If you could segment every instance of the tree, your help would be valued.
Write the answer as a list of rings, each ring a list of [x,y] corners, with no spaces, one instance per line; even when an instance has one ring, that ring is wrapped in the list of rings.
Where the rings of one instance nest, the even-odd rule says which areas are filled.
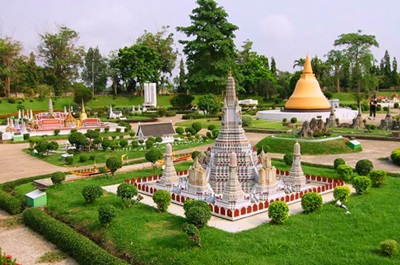
[[[215,95],[210,93],[205,95],[204,95],[199,98],[198,103],[197,105],[199,109],[207,113],[208,114],[212,114],[216,113],[221,110],[222,104],[223,103],[219,101],[221,100]]]
[[[120,158],[116,157],[109,157],[106,161],[106,167],[111,170],[112,176],[114,179],[114,174],[118,169],[122,167],[122,160]]]
[[[327,62],[330,67],[333,68],[333,82],[336,88],[336,91],[339,92],[341,91],[340,77],[341,77],[342,70],[342,66],[345,62],[345,58],[342,52],[338,50],[332,50],[328,52],[327,57]]]
[[[3,86],[3,92],[4,96],[9,97],[11,90],[11,79],[15,76],[16,64],[17,61],[20,56],[20,53],[22,49],[22,44],[18,41],[13,40],[9,37],[2,39],[0,37],[0,76],[2,80]]]
[[[353,33],[341,34],[334,42],[334,47],[339,46],[344,47],[342,51],[350,65],[351,78],[353,82],[353,86],[357,88],[358,95],[361,91],[361,86],[364,85],[363,89],[366,93],[372,88],[372,84],[369,79],[370,73],[370,69],[374,60],[374,58],[370,49],[372,47],[379,47],[379,43],[376,41],[376,37],[374,35],[370,35],[362,34],[362,30],[358,30],[357,33]],[[364,81],[370,81],[368,82],[362,82]]]
[[[293,69],[297,67],[303,68],[305,63],[305,59],[304,58],[300,58],[294,61]]]
[[[82,57],[84,53],[83,47],[76,45],[80,35],[75,31],[64,26],[62,26],[58,28],[58,33],[53,34],[48,32],[39,35],[41,42],[38,47],[39,57],[42,58],[46,71],[46,76],[47,84],[52,86],[56,95],[60,95],[64,92],[66,92],[79,75],[78,69],[82,62]]]
[[[171,203],[171,195],[168,191],[164,190],[158,190],[154,193],[153,198],[153,200],[156,204],[158,209],[160,212],[164,212],[167,211],[168,208]]]
[[[160,75],[159,71],[161,63],[159,55],[156,49],[150,47],[144,44],[136,44],[129,47],[125,47],[119,50],[118,55],[118,60],[116,66],[119,71],[120,76],[124,86],[126,90],[135,91],[138,86],[142,85],[146,82],[158,82]]]
[[[124,203],[127,207],[130,207],[131,205],[132,198],[138,194],[138,189],[134,185],[127,183],[123,183],[119,185],[117,189],[117,196],[121,198]]]
[[[98,212],[98,217],[100,222],[104,227],[108,227],[109,223],[116,217],[116,212],[115,208],[111,205],[103,205],[99,207]]]
[[[175,83],[177,87],[177,91],[178,93],[182,93],[186,92],[186,80],[185,67],[183,59],[180,60],[179,69],[179,75],[174,78],[174,83]]]
[[[58,149],[59,148],[59,144],[55,141],[52,141],[48,143],[47,148],[48,151],[54,151]]]
[[[57,186],[62,184],[61,183],[66,179],[64,178],[66,178],[64,173],[60,171],[58,171],[51,174],[51,180],[53,184]]]
[[[83,102],[87,103],[88,102],[93,98],[93,94],[91,90],[83,85],[84,84],[77,83],[76,85],[75,83],[74,94],[74,102],[78,104],[81,104],[83,99]]]
[[[75,145],[76,149],[79,150],[81,146],[87,146],[89,145],[89,141],[87,139],[85,135],[80,132],[74,132],[69,135],[68,140],[71,145]]]
[[[196,134],[202,129],[202,124],[199,122],[196,122],[192,123],[191,127],[194,129]]]
[[[92,146],[93,148],[94,140],[99,138],[100,134],[98,131],[92,130],[87,130],[86,134],[85,132],[85,136],[88,140],[89,138],[89,152],[91,148]]]
[[[48,144],[49,144],[46,140],[42,140],[38,142],[37,142],[34,148],[37,152],[38,154],[42,155],[46,152],[48,151]]]
[[[186,63],[188,72],[187,87],[193,93],[211,93],[220,94],[225,90],[227,73],[231,70],[235,72],[236,65],[235,62],[237,56],[236,54],[234,40],[235,36],[234,33],[238,28],[237,26],[228,22],[227,19],[228,15],[223,8],[218,6],[214,0],[196,0],[197,6],[190,15],[191,25],[186,27],[177,27],[177,30],[183,33],[192,40],[180,40],[179,42],[184,45],[183,51],[186,56]]]
[[[199,231],[197,227],[192,224],[186,223],[185,222],[182,226],[182,230],[186,233],[190,240],[195,243],[198,247],[201,247],[201,243],[200,242],[201,240]]]
[[[145,155],[145,159],[153,164],[154,167],[155,165],[155,163],[163,157],[163,155],[160,150],[156,149],[150,149]]]
[[[92,203],[103,194],[103,190],[100,186],[94,185],[89,185],[82,188],[82,195],[87,203]]]
[[[82,74],[82,78],[85,82],[86,85],[91,87],[93,96],[94,96],[96,91],[102,91],[106,88],[107,82],[107,77],[108,69],[107,60],[100,53],[98,47],[94,48],[89,48],[85,55],[85,59]]]
[[[182,94],[180,94],[170,99],[170,102],[173,107],[178,109],[181,110],[189,109],[194,98],[192,95]]]
[[[103,142],[102,140],[101,145],[104,151],[105,151],[111,146],[112,142],[111,140],[107,139],[103,139]]]
[[[173,47],[174,43],[173,34],[171,33],[167,34],[169,26],[163,26],[161,31],[159,31],[154,34],[146,31],[142,36],[137,39],[137,44],[143,44],[156,51],[159,57],[158,60],[160,62],[158,71],[159,71],[161,77],[160,84],[164,86],[167,79],[165,76],[167,73],[170,77],[174,68],[177,56],[177,51]]]

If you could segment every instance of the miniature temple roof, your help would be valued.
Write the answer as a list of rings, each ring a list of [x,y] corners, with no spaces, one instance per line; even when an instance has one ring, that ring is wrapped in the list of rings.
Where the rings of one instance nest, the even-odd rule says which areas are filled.
[[[73,122],[77,120],[73,117],[73,116],[70,110],[69,110],[67,115],[65,119],[65,122]]]
[[[323,94],[317,79],[313,73],[310,57],[307,55],[302,75],[296,84],[295,90],[285,105],[285,110],[294,111],[330,111],[331,107],[329,102],[327,98]]]
[[[155,123],[153,124],[140,124],[138,128],[137,136],[139,136],[139,134],[141,134],[145,137],[155,137],[167,135],[171,135],[175,134],[175,131],[173,127],[172,123]]]

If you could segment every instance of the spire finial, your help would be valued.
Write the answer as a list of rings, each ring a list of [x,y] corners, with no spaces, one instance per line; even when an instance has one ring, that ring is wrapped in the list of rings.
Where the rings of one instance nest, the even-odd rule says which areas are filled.
[[[228,72],[228,76],[231,77],[233,76],[233,72],[231,68],[230,69]]]

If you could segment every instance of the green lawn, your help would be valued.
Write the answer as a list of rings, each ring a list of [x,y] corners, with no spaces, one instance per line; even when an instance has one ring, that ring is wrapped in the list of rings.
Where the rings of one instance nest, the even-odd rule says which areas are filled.
[[[351,214],[346,216],[344,210],[331,203],[325,205],[320,212],[312,214],[298,214],[290,217],[287,223],[281,226],[265,224],[253,229],[233,234],[210,227],[201,228],[201,238],[202,248],[195,247],[181,230],[181,225],[185,222],[184,218],[165,213],[160,213],[154,208],[141,204],[125,209],[120,199],[115,194],[105,194],[92,205],[85,204],[81,192],[82,188],[87,184],[106,185],[120,182],[126,175],[121,175],[113,179],[100,177],[63,184],[60,188],[48,188],[48,209],[77,229],[91,235],[101,242],[110,251],[131,256],[137,263],[152,264],[400,264],[400,256],[389,259],[380,255],[378,251],[379,242],[388,239],[400,240],[400,222],[398,222],[398,208],[393,206],[400,204],[400,195],[397,191],[400,187],[400,179],[389,177],[384,187],[371,189],[369,193],[361,196],[352,196],[347,204]],[[97,218],[97,207],[105,204],[111,204],[117,208],[117,216],[108,229],[102,228]],[[25,184],[15,189],[15,193],[20,197],[33,188],[33,184]],[[148,171],[128,173],[129,177],[151,175]]]
[[[347,146],[348,139],[346,138],[339,139],[319,142],[315,141],[299,142],[301,149],[301,154],[306,155],[316,155],[337,154],[357,152],[360,152],[361,150],[354,151],[354,150]],[[268,146],[268,152],[275,153],[293,153],[294,144],[297,142],[297,139],[285,138],[287,139],[279,139],[274,137],[268,136],[256,144],[257,149],[262,147],[260,146]]]
[[[189,120],[178,122],[174,125],[180,127],[191,127],[192,124],[196,122],[198,122],[202,124],[203,129],[207,129],[209,125],[214,125],[218,129],[222,128],[221,127],[221,120],[220,120],[217,118],[202,118],[204,119],[199,119]]]

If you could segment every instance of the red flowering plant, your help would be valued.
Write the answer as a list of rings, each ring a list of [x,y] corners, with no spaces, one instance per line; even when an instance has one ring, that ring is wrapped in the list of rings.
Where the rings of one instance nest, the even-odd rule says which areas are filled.
[[[17,263],[15,259],[12,259],[12,256],[2,252],[1,247],[0,249],[0,265],[22,265],[19,263]]]

